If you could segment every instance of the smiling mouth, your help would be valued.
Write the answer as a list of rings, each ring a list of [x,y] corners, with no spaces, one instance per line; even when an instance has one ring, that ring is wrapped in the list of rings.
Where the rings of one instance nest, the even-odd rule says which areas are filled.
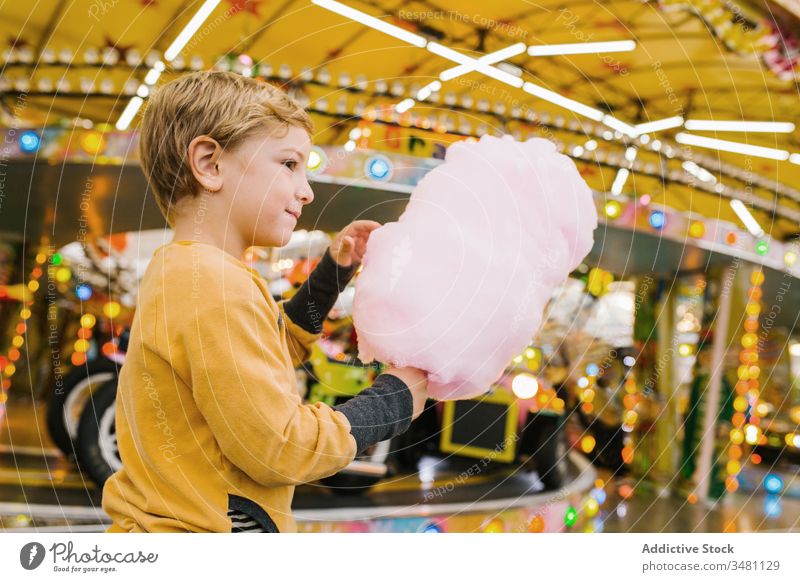
[[[300,214],[299,212],[295,212],[288,210],[285,211],[296,219],[294,220],[299,220],[300,216]]]

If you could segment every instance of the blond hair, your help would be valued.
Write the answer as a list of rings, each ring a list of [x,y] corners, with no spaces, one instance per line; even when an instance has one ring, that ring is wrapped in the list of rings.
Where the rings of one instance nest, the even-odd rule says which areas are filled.
[[[140,128],[139,155],[142,168],[160,208],[168,223],[172,225],[172,210],[179,198],[197,195],[197,184],[187,160],[188,146],[194,138],[203,135],[213,138],[225,149],[233,149],[258,130],[294,125],[303,128],[310,134],[314,131],[311,119],[299,104],[282,90],[270,84],[227,72],[205,71],[184,75],[159,88],[150,98]]]

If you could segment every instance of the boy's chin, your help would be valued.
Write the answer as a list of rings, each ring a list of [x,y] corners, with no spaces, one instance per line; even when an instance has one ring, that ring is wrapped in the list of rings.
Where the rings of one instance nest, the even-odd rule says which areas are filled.
[[[288,245],[291,240],[293,231],[289,230],[275,233],[269,233],[262,237],[258,237],[253,246],[278,248]]]

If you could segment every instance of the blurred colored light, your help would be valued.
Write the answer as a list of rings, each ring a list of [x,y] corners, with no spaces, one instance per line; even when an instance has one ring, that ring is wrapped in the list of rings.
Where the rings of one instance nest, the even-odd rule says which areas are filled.
[[[482,529],[483,533],[505,533],[505,525],[502,519],[498,518],[494,518]]]
[[[787,251],[784,255],[784,263],[787,267],[792,266],[796,263],[797,258],[797,254],[792,251]]]
[[[655,229],[660,229],[664,227],[666,222],[666,216],[663,211],[655,210],[649,214],[649,222],[651,226]]]
[[[537,379],[532,375],[525,373],[520,373],[513,378],[512,383],[512,390],[517,397],[521,399],[528,399],[535,396],[539,387]]]
[[[307,170],[312,173],[316,173],[325,168],[326,156],[323,150],[316,146],[315,146],[310,150],[307,166]]]
[[[748,444],[753,445],[758,444],[760,436],[760,429],[752,424],[745,426],[745,440]]]
[[[96,319],[94,315],[90,313],[82,315],[80,321],[80,325],[85,328],[93,328],[96,323]]]
[[[763,271],[759,270],[755,270],[751,275],[750,281],[752,285],[759,285],[763,284],[764,280],[764,276]]]
[[[75,291],[76,295],[80,300],[85,301],[89,300],[92,296],[93,293],[91,287],[85,284],[81,284],[77,286]]]
[[[775,518],[780,517],[782,511],[780,498],[776,495],[766,495],[764,503],[764,512],[767,517]]]
[[[530,520],[528,527],[528,531],[531,533],[539,533],[543,532],[545,528],[545,524],[544,520],[542,516],[537,514]]]
[[[590,435],[586,435],[581,439],[581,443],[580,445],[583,452],[588,454],[594,450],[596,443],[596,441],[594,437]]]
[[[626,484],[621,484],[618,489],[618,493],[622,498],[627,499],[633,494],[633,489],[630,485]]]
[[[570,506],[566,510],[564,518],[564,522],[567,527],[572,527],[576,523],[577,517],[577,512],[574,507]]]
[[[592,363],[588,365],[587,366],[586,371],[587,375],[592,376],[596,376],[599,372],[599,368],[596,364]]]
[[[783,479],[779,476],[773,473],[771,473],[765,476],[763,483],[765,490],[769,493],[775,494],[779,493],[783,490],[784,484]]]
[[[61,282],[65,282],[69,281],[72,275],[70,269],[65,267],[61,267],[56,272],[56,277],[57,281]]]
[[[114,301],[110,301],[103,305],[103,312],[106,317],[111,318],[117,317],[119,314],[121,309],[120,304]]]
[[[689,228],[689,235],[695,238],[700,238],[704,235],[705,231],[705,224],[701,221],[693,221]]]
[[[81,147],[83,148],[86,153],[93,155],[99,154],[105,147],[105,139],[102,134],[95,132],[90,132],[83,135],[80,140]]]
[[[738,239],[738,238],[736,233],[731,231],[726,234],[726,236],[725,240],[728,245],[735,245]]]
[[[760,240],[756,242],[755,250],[758,255],[763,256],[767,254],[769,250],[769,245],[767,241],[763,240]]]
[[[601,505],[607,500],[607,495],[604,489],[600,487],[596,487],[590,491],[590,495],[596,500],[599,505]]]
[[[27,153],[35,153],[39,149],[41,142],[40,136],[34,131],[30,130],[21,133],[19,139],[19,146],[21,151]]]
[[[613,219],[619,217],[621,213],[622,208],[619,202],[615,200],[611,200],[606,202],[604,206],[604,211],[607,217]]]
[[[366,163],[366,174],[372,179],[380,181],[386,181],[391,178],[392,170],[392,166],[391,161],[386,157],[381,155],[370,158]]]
[[[628,446],[626,447],[622,447],[622,462],[630,465],[633,461],[633,447]]]
[[[51,258],[51,264],[55,266],[59,266],[62,262],[62,258],[60,254],[58,253],[54,253]]]
[[[744,327],[745,331],[749,332],[753,332],[757,331],[759,327],[759,323],[757,319],[753,318],[749,318],[745,320]],[[756,360],[758,355],[755,355]]]

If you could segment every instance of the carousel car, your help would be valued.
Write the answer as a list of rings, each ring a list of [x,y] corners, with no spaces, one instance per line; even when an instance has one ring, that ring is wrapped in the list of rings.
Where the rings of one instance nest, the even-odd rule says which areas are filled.
[[[513,464],[535,467],[539,477],[546,488],[554,489],[562,486],[564,474],[562,462],[566,454],[564,435],[564,402],[547,383],[529,373],[538,352],[530,347],[527,360],[523,355],[502,379],[481,396],[473,399],[443,402],[429,401],[423,412],[406,433],[378,444],[364,452],[349,466],[333,476],[321,481],[336,493],[344,495],[357,495],[365,492],[383,478],[393,474],[417,472],[420,459],[426,455],[444,458],[453,456],[480,459],[482,467]],[[364,365],[336,348],[341,344],[328,341],[314,346],[309,364],[309,401],[335,405],[355,396],[367,387],[381,370],[380,366]]]

